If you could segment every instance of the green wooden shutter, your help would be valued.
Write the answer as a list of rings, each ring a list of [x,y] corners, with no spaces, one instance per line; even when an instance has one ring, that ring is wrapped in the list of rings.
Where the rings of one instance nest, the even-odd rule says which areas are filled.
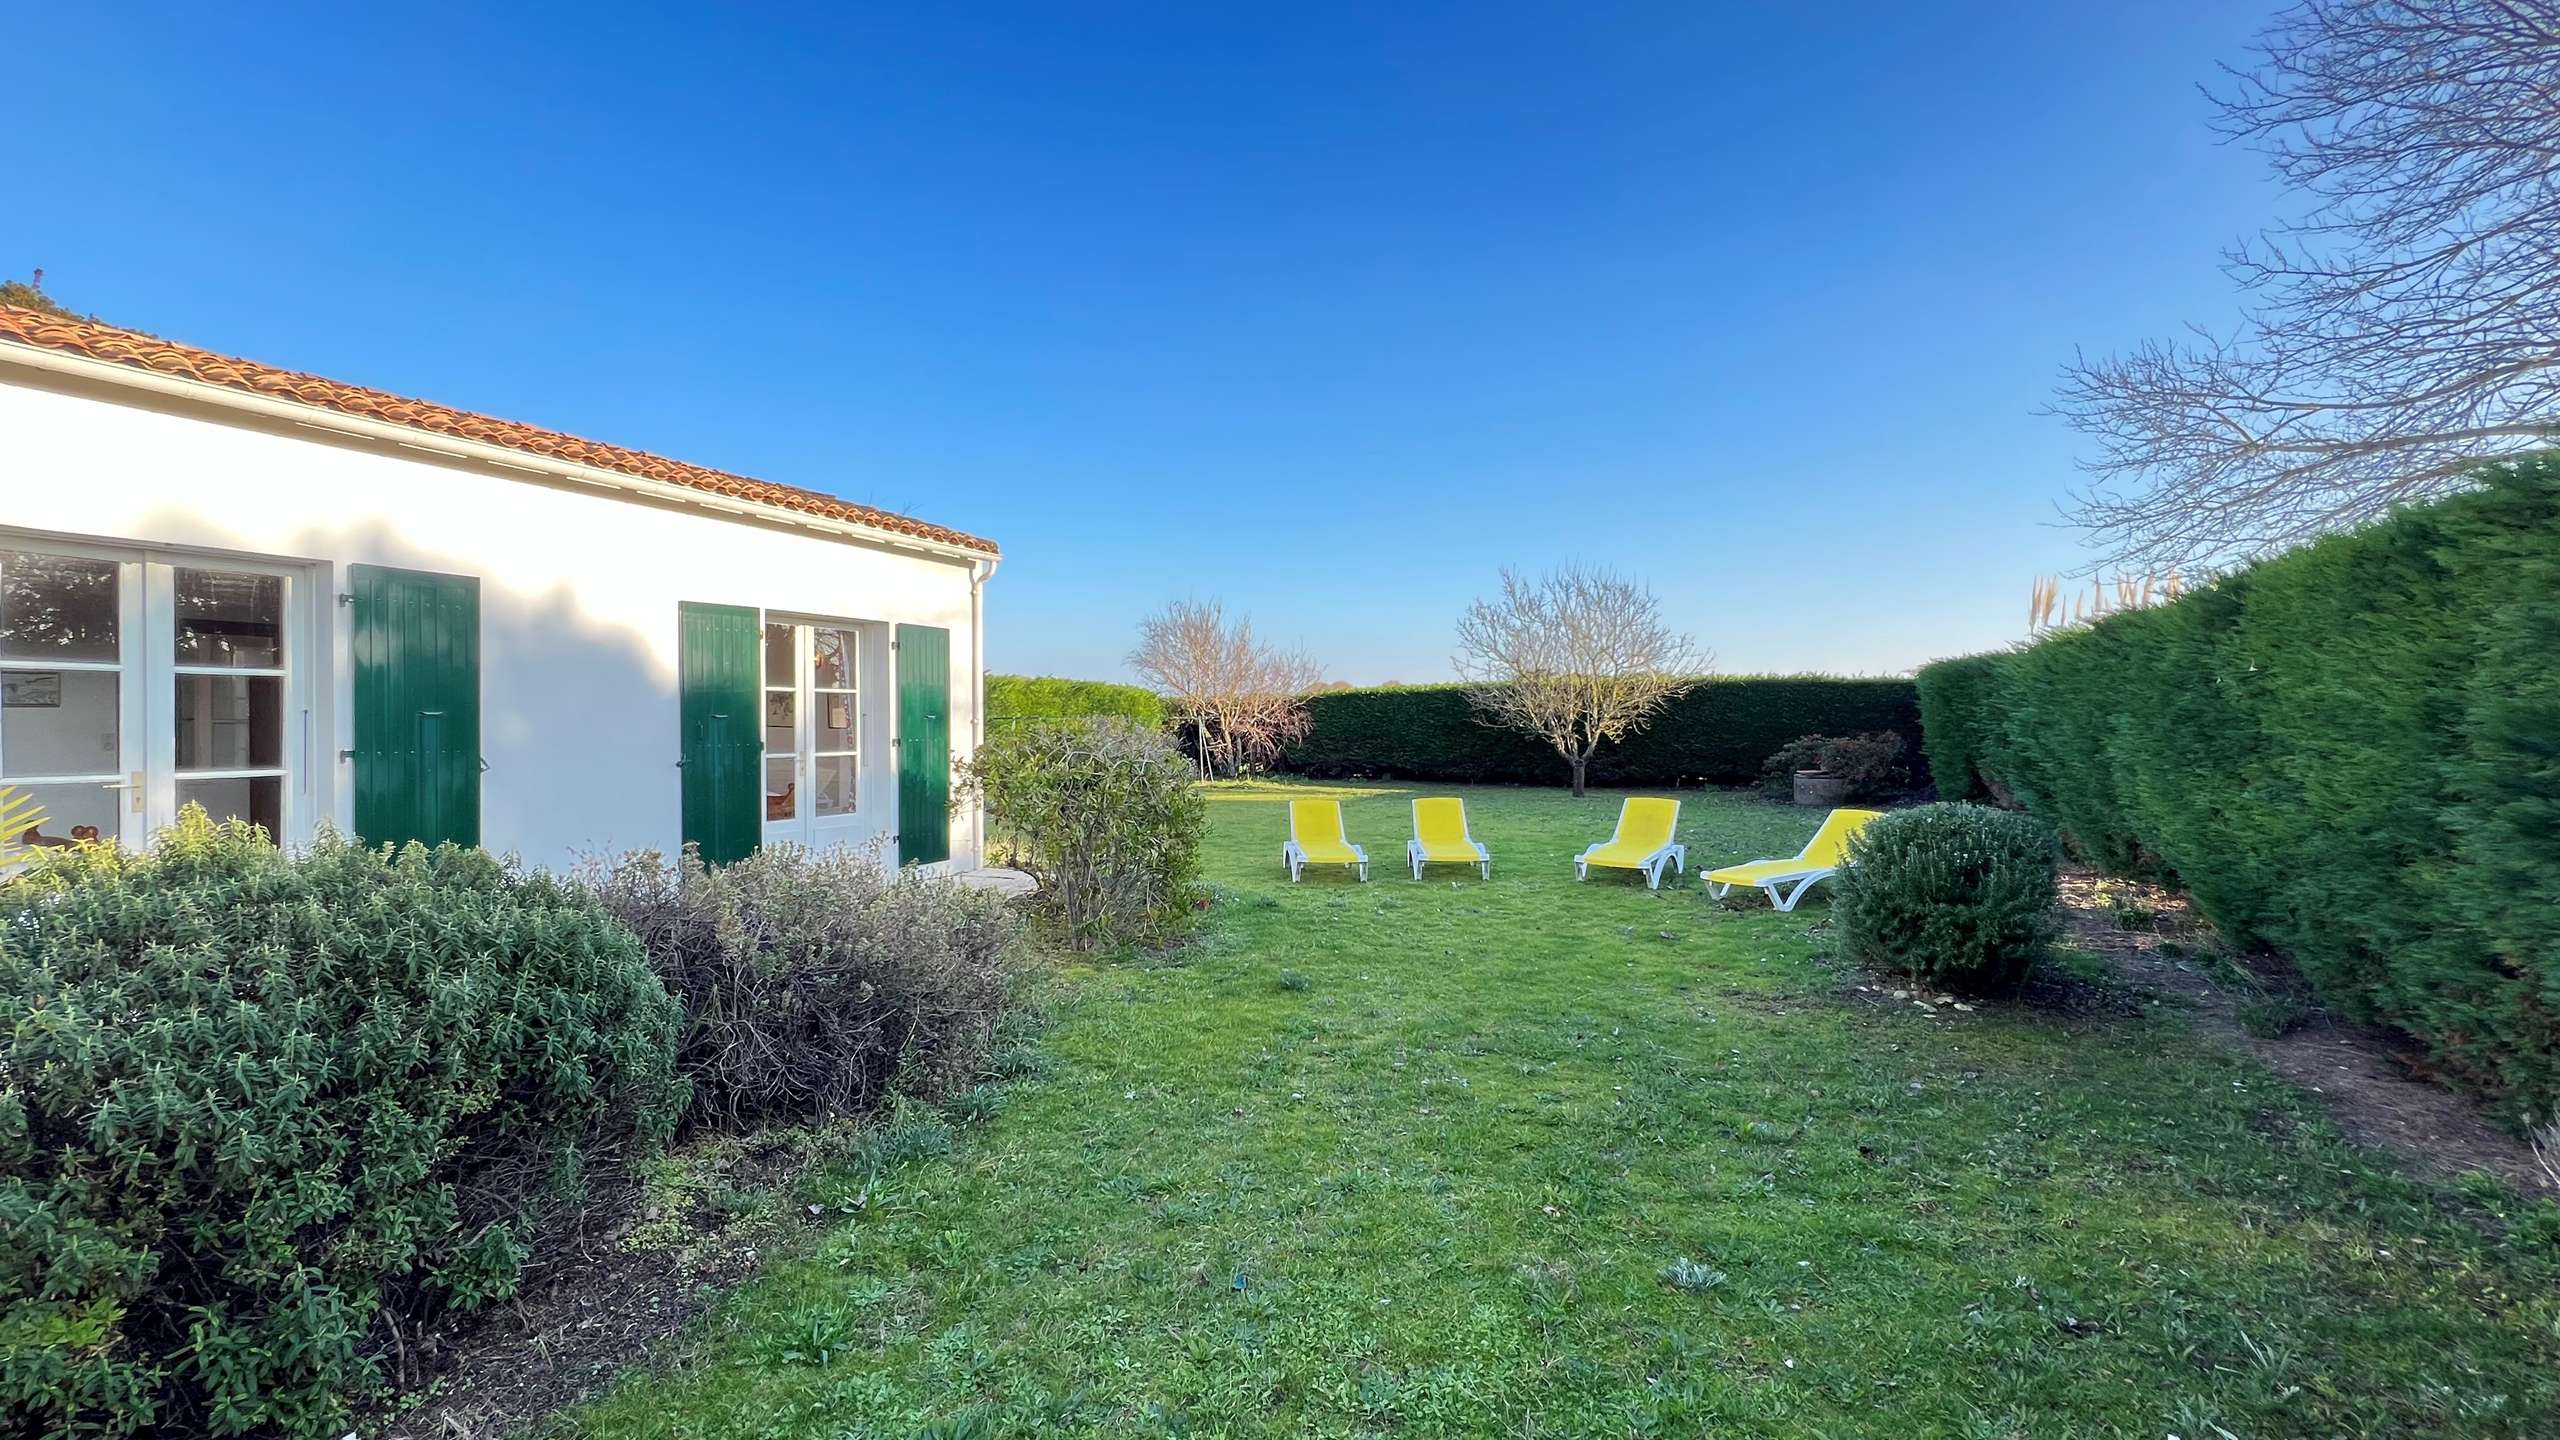
[[[898,735],[899,863],[933,863],[949,859],[950,750],[949,739],[949,632],[941,628],[900,624],[896,630]]]
[[[478,845],[480,837],[480,704],[478,591],[476,579],[367,565],[350,566],[353,715],[353,823],[365,843]]]
[[[731,863],[753,852],[761,839],[760,616],[755,609],[687,602],[680,604],[679,684],[682,840],[696,846],[707,863]]]

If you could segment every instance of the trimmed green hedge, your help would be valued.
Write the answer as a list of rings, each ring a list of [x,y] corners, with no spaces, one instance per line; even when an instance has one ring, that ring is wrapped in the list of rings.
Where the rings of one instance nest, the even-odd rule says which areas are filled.
[[[1589,770],[1590,784],[1609,786],[1754,783],[1768,758],[1784,744],[1808,734],[1851,735],[1875,731],[1900,732],[1918,751],[1919,719],[1911,680],[1808,677],[1709,677],[1667,707],[1644,731],[1598,752]],[[1283,753],[1278,769],[1315,777],[1373,777],[1464,782],[1563,784],[1570,773],[1564,760],[1540,740],[1480,722],[1461,684],[1335,690],[1310,697],[1310,732]]]
[[[1953,801],[1984,798],[1986,790],[1980,771],[1977,735],[1970,718],[1988,712],[1985,696],[2004,656],[1991,654],[1940,661],[1924,668],[1916,675],[1918,712],[1923,731],[1922,754],[1942,800]]]
[[[2226,933],[2288,951],[2329,1004],[2356,1019],[2400,1027],[2425,1041],[2447,1073],[2520,1113],[2560,1103],[2560,452],[2484,471],[2485,487],[2280,556],[2166,606],[2120,615],[2016,651],[1934,664],[1918,675],[1929,757],[1949,798],[1992,788],[2058,826],[2078,851],[2115,870],[2172,876]]]
[[[1158,729],[1167,722],[1166,706],[1160,696],[1140,686],[1071,679],[990,674],[986,678],[986,700],[990,729],[1012,726],[1032,720],[1112,716],[1131,720]]]

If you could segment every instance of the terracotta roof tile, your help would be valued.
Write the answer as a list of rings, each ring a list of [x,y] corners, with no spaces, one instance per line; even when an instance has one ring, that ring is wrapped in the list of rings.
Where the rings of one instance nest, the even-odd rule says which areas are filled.
[[[995,543],[966,533],[815,492],[702,467],[643,452],[219,354],[102,324],[13,306],[0,306],[0,341],[62,352],[506,448],[995,555]]]

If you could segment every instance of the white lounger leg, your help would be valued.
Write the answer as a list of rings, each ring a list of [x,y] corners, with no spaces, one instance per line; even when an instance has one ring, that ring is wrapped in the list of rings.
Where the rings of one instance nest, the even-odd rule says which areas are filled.
[[[1775,908],[1782,912],[1790,912],[1813,884],[1835,873],[1831,868],[1805,875],[1782,899],[1775,885],[1765,887]]]

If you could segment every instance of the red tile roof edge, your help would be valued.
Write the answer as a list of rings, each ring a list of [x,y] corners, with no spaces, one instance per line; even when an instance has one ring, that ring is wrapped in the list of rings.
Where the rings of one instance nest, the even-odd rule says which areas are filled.
[[[834,520],[994,556],[1000,553],[996,543],[967,533],[815,492],[698,466],[644,452],[223,355],[93,321],[0,304],[0,341],[69,354],[481,443]]]

